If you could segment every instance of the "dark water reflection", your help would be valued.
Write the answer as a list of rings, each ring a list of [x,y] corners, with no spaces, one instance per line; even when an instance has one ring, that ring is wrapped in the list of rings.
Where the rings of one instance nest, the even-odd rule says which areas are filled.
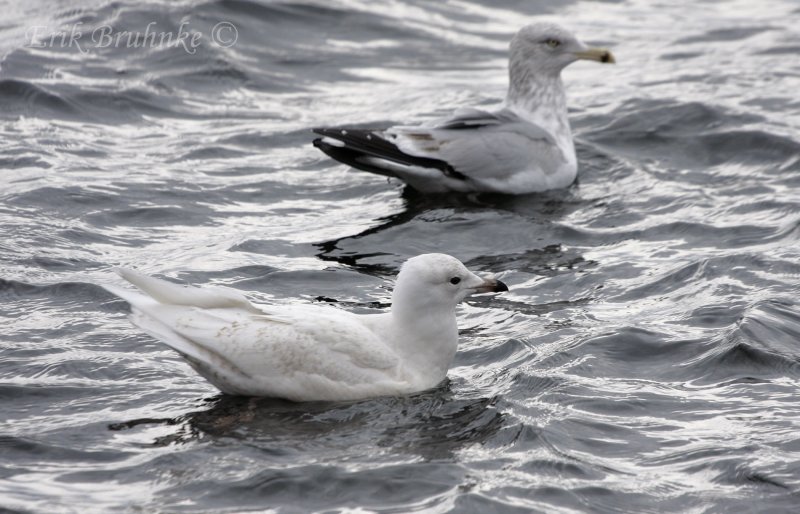
[[[363,457],[382,448],[404,449],[410,457],[427,459],[453,458],[455,451],[468,445],[484,443],[502,428],[502,415],[497,411],[494,398],[457,399],[446,384],[432,391],[408,397],[388,398],[341,404],[323,402],[299,403],[263,398],[241,398],[221,395],[203,400],[209,408],[185,414],[175,418],[142,418],[109,425],[109,429],[115,431],[131,430],[148,425],[175,427],[170,435],[158,437],[150,444],[157,445],[185,444],[208,439],[221,440],[232,438],[265,452],[306,451],[318,445],[319,453],[311,452],[315,460],[359,457],[357,448],[364,448]],[[383,427],[384,433],[376,433],[373,427]]]

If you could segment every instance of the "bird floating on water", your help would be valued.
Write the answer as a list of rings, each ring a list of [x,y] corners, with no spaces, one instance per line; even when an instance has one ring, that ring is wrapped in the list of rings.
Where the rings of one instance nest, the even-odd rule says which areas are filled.
[[[396,126],[385,129],[317,128],[312,130],[323,137],[314,140],[313,144],[332,158],[357,169],[400,179],[416,190],[429,193],[454,192],[491,192],[507,194],[522,194],[567,187],[576,179],[577,160],[567,115],[566,98],[560,74],[565,67],[578,60],[589,60],[612,64],[616,61],[610,50],[588,47],[563,27],[549,23],[534,23],[521,29],[511,41],[509,67],[510,82],[504,107],[492,112],[473,108],[458,108],[451,117],[424,126]]]
[[[379,396],[404,395],[432,388],[444,379],[456,352],[458,337],[455,310],[458,303],[470,294],[508,291],[507,286],[499,280],[479,277],[471,272],[456,258],[443,254],[425,254],[409,259],[402,267],[395,284],[390,312],[358,315],[329,306],[300,305],[272,306],[255,305],[239,292],[223,287],[195,287],[183,286],[125,269],[118,270],[119,274],[142,292],[111,285],[102,286],[131,304],[133,324],[177,351],[201,375],[223,392],[235,395],[282,398],[295,401],[353,400]]]

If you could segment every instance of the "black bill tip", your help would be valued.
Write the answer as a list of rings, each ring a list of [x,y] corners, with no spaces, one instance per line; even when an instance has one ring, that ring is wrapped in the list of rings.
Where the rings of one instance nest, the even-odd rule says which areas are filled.
[[[475,288],[475,292],[480,293],[493,293],[504,292],[509,290],[507,285],[501,281],[496,279],[485,279],[482,285]]]

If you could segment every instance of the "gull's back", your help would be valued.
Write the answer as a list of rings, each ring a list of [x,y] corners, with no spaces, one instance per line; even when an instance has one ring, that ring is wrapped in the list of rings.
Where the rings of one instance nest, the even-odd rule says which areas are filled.
[[[121,275],[142,289],[145,294],[111,286],[107,289],[131,303],[133,322],[143,330],[178,351],[199,373],[222,391],[232,394],[279,397],[297,401],[356,399],[383,394],[403,394],[414,389],[415,384],[402,375],[402,366],[396,354],[373,329],[381,325],[380,318],[370,317],[371,329],[366,327],[360,316],[330,307],[308,306],[293,306],[261,308],[252,304],[240,293],[224,288],[202,288],[186,287],[125,270]]]

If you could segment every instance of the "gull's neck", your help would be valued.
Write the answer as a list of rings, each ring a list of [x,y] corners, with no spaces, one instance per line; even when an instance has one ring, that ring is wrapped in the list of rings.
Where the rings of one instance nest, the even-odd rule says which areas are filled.
[[[509,70],[509,86],[506,102],[506,106],[520,116],[546,130],[558,141],[572,146],[572,138],[567,115],[566,97],[559,71],[551,70],[538,70],[528,62],[512,58]]]
[[[458,332],[454,305],[443,304],[428,298],[417,295],[411,298],[403,288],[396,288],[393,294],[391,316],[396,351],[403,356],[404,360],[410,365],[408,369],[417,371],[417,379],[426,382],[426,387],[433,387],[444,378],[454,358],[458,342]]]

